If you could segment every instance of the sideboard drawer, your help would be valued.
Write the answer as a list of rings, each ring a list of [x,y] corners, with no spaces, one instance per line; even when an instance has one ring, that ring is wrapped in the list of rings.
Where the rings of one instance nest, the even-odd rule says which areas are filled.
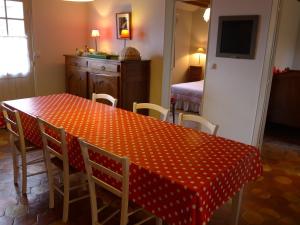
[[[82,58],[78,58],[77,56],[77,58],[73,57],[67,57],[66,60],[66,64],[71,66],[80,67],[87,67],[88,63],[87,59]]]
[[[96,61],[89,61],[89,65],[88,65],[91,70],[92,71],[97,73],[100,72],[120,72],[120,64],[110,63],[112,62]]]

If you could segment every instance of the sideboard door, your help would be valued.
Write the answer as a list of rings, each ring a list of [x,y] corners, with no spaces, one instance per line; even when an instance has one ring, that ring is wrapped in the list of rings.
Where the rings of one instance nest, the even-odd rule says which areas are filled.
[[[87,97],[87,72],[76,69],[68,68],[66,74],[66,80],[67,92],[71,94],[79,96],[85,98]]]
[[[99,93],[108,94],[119,100],[119,76],[116,76],[105,74],[90,73],[89,76],[89,96],[90,100],[92,98],[92,94],[94,93],[101,94]]]

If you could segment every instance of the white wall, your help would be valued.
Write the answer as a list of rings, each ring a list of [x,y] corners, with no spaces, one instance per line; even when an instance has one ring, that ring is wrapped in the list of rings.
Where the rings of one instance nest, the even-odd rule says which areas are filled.
[[[209,23],[205,22],[203,18],[203,16],[205,9],[203,8],[199,8],[199,9],[193,12],[192,19],[192,33],[191,37],[190,54],[190,64],[193,65],[199,65],[199,54],[195,54],[196,50],[200,47],[207,49]],[[201,54],[200,57],[200,64],[203,68],[202,71],[205,71],[206,54]]]
[[[54,93],[65,92],[65,80],[64,59],[63,54],[71,54],[75,53],[75,48],[84,46],[87,42],[87,3],[79,3],[65,2],[61,0],[32,0],[32,20],[34,51],[39,57],[36,59],[35,72],[36,95],[45,95]]]
[[[172,84],[177,83],[181,83],[186,81],[186,76],[185,76],[190,64],[190,40],[192,28],[192,12],[178,9],[176,11],[176,17],[175,40],[175,67],[173,68],[172,75]]]
[[[300,2],[293,0],[282,0],[281,12],[279,28],[278,35],[278,41],[276,51],[275,61],[274,65],[281,69],[287,68],[285,67],[293,68],[295,53],[296,55],[297,38],[300,22]],[[299,50],[298,52],[297,54],[299,54]]]
[[[296,42],[295,53],[293,65],[293,69],[300,70],[300,25],[299,23],[298,31],[297,40]]]
[[[272,0],[247,0],[243,1],[235,0],[213,0],[209,39],[208,62],[208,67],[206,73],[206,78],[204,96],[203,115],[211,121],[219,125],[218,135],[249,144],[251,144],[253,136],[255,122],[259,99],[259,95],[267,43],[269,26],[272,7]],[[240,59],[222,58],[216,57],[216,51],[218,27],[218,17],[225,15],[249,15],[254,14],[260,15],[256,51],[255,60]],[[213,64],[216,64],[216,69],[211,68]]]
[[[99,28],[102,35],[100,38],[100,49],[107,52],[119,53],[123,48],[123,41],[116,39],[116,23],[115,21],[116,13],[130,11],[132,15],[133,39],[127,42],[127,46],[131,46],[137,48],[141,53],[143,59],[151,59],[151,71],[150,94],[150,101],[154,103],[160,104],[161,100],[161,93],[162,73],[164,38],[165,5],[165,0],[153,0],[149,1],[133,0],[97,0],[90,4],[89,11],[89,30]]]

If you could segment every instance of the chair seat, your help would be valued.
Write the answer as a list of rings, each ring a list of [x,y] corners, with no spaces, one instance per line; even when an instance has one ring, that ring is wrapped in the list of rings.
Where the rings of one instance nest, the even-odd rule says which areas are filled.
[[[54,157],[50,159],[53,164],[58,168],[63,171],[63,161],[57,157]],[[69,173],[72,174],[73,174],[80,172],[73,167],[69,165]]]

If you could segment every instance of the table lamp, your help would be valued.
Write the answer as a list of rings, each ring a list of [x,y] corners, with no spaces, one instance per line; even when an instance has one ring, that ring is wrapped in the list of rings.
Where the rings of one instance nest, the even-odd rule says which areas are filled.
[[[201,47],[200,46],[197,50],[198,55],[199,59],[199,65],[201,62],[201,54],[205,54],[206,52],[205,48]]]
[[[124,40],[124,49],[126,46],[126,40],[130,38],[129,30],[127,29],[122,29],[121,32],[120,36],[122,40],[123,38]]]
[[[96,53],[98,51],[97,40],[97,39],[100,35],[100,34],[99,30],[92,30],[91,33],[91,37],[95,38],[95,45]]]

